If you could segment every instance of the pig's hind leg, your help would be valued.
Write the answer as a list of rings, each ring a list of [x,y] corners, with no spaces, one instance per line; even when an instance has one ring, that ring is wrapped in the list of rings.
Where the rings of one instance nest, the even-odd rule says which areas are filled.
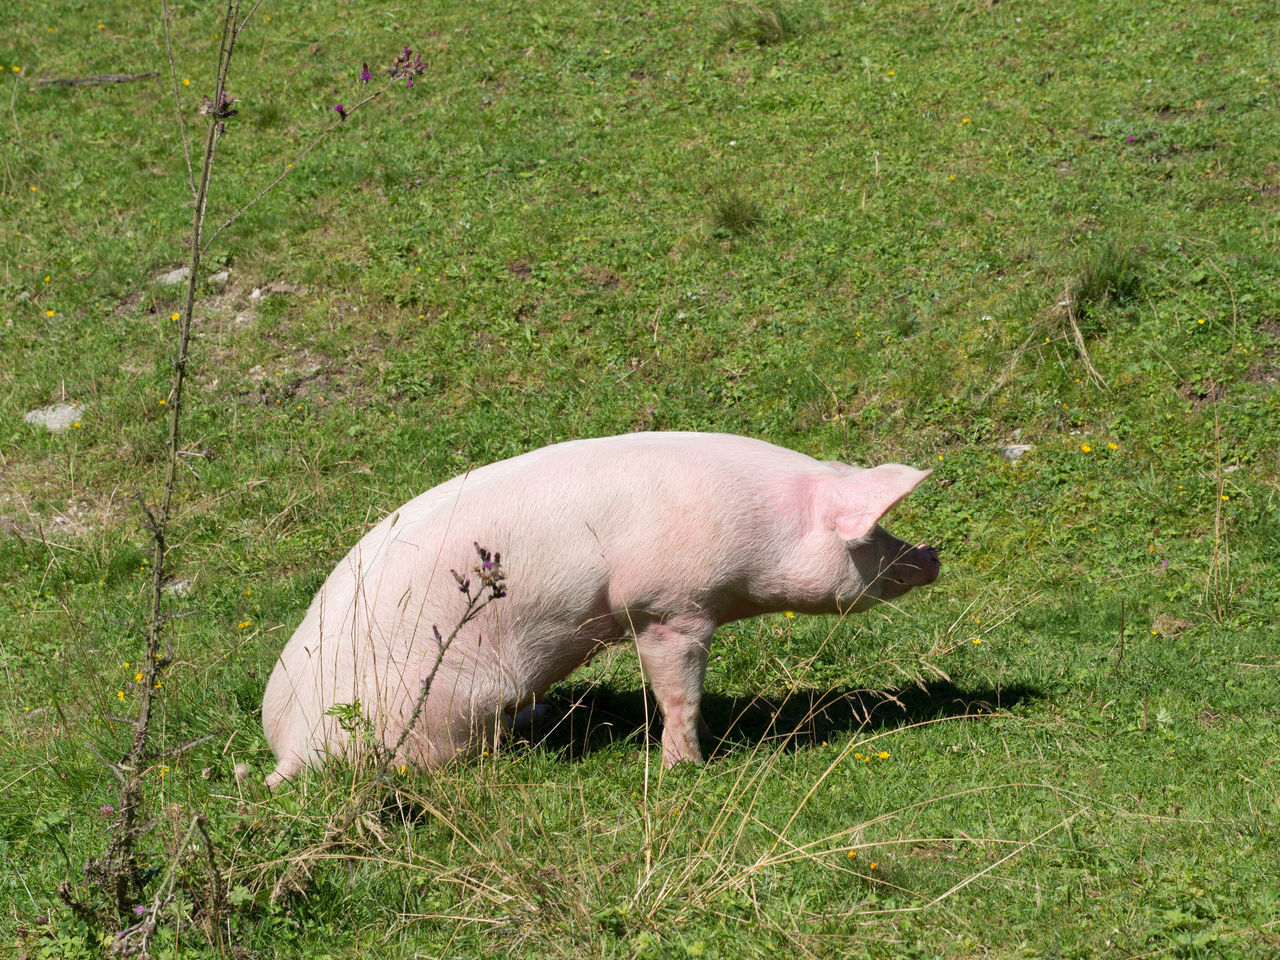
[[[714,621],[699,615],[674,617],[664,622],[651,622],[635,631],[635,644],[647,682],[651,687],[664,721],[663,744],[663,763],[667,768],[683,760],[698,761],[702,759],[698,738],[700,732],[706,733],[707,729],[701,718],[700,705],[710,643],[715,627]]]

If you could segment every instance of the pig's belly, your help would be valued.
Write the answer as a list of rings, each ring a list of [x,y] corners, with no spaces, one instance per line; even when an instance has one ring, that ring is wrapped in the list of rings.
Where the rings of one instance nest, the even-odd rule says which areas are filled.
[[[618,625],[611,614],[603,608],[597,608],[581,617],[557,618],[557,622],[546,624],[522,637],[516,655],[519,679],[508,707],[519,709],[542,697],[551,686],[564,679],[608,647],[626,639],[627,631]]]

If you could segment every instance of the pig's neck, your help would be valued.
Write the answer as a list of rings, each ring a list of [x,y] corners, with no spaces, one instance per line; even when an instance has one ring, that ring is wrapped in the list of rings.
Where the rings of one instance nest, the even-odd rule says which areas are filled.
[[[807,614],[830,614],[840,612],[831,588],[846,579],[846,571],[840,568],[847,558],[833,531],[819,527],[802,536],[787,547],[752,565],[739,588],[728,591],[717,613],[718,623],[725,623],[760,615],[790,611]]]

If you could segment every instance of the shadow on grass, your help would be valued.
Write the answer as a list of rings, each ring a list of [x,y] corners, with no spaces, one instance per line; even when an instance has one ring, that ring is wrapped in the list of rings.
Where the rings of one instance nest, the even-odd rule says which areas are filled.
[[[703,713],[714,740],[703,745],[709,760],[764,742],[791,751],[809,748],[855,732],[870,733],[934,720],[992,713],[1041,696],[1040,689],[1026,685],[966,690],[944,680],[925,685],[886,690],[802,688],[783,698],[733,697],[707,692],[703,698]],[[572,685],[557,690],[532,728],[517,732],[509,742],[511,748],[551,750],[570,760],[580,760],[596,750],[622,740],[637,747],[661,742],[661,719],[646,692],[636,689],[621,691],[606,685]]]

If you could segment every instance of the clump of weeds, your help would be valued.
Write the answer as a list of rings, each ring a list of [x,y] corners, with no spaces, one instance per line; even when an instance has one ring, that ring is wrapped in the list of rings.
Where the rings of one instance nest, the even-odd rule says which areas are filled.
[[[711,198],[710,217],[713,235],[722,239],[741,239],[751,234],[764,223],[765,217],[762,207],[754,200],[736,188],[730,187],[716,192]]]
[[[719,33],[724,43],[768,46],[787,42],[796,36],[798,29],[795,17],[787,12],[779,3],[760,4],[736,3],[726,8],[719,16]]]

